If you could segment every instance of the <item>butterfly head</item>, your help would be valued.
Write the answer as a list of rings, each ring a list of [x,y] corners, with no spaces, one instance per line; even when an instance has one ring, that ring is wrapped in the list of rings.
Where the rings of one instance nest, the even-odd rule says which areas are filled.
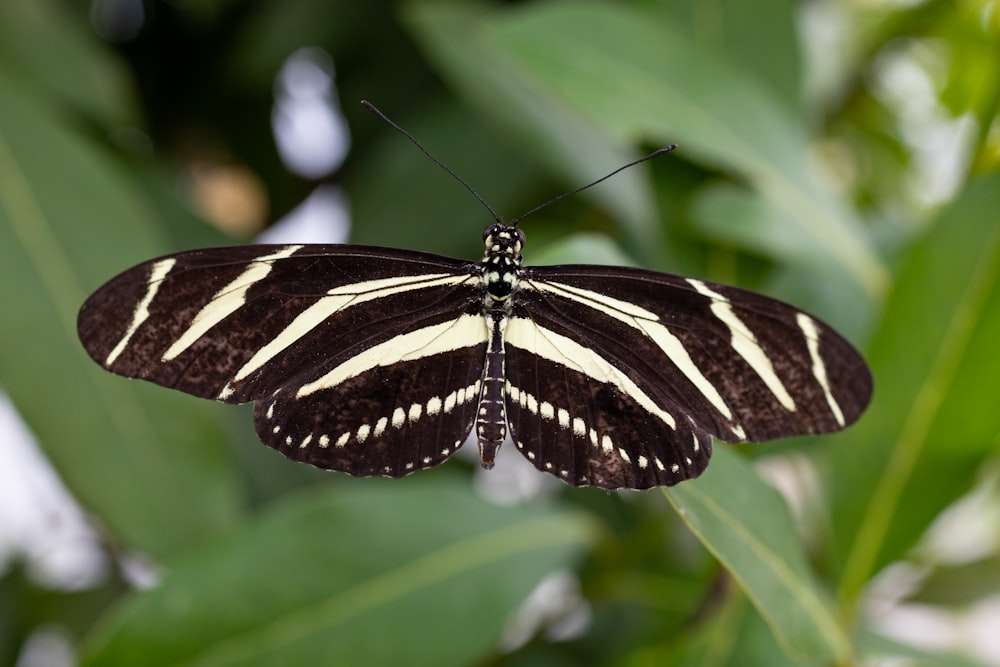
[[[524,232],[519,228],[495,222],[484,230],[483,235],[485,246],[486,256],[502,254],[514,257],[520,262],[520,253],[525,241]]]

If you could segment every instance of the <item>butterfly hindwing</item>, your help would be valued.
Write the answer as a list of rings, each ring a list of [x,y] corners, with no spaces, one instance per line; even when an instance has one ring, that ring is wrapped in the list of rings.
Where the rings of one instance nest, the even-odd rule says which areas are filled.
[[[464,442],[476,418],[486,346],[486,324],[479,312],[468,312],[459,317],[415,317],[411,327],[391,337],[383,336],[366,348],[347,348],[331,355],[328,361],[309,369],[255,403],[254,420],[260,440],[292,459],[358,476],[379,475],[397,477],[437,465],[453,454]]]
[[[553,335],[553,323],[515,318],[508,331],[506,404],[512,439],[520,452],[539,469],[573,485],[607,488],[643,488],[673,484],[699,475],[704,469],[711,453],[711,438],[681,414],[676,418],[657,408],[652,395],[636,400],[640,387],[597,365],[597,352],[582,350]]]

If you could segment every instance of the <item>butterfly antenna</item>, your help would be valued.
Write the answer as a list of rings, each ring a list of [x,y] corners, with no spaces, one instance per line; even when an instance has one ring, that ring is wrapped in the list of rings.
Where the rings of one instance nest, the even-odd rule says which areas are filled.
[[[502,219],[488,202],[465,180],[428,150],[411,134],[389,118],[370,102],[362,100],[361,104],[384,122],[407,138],[412,143],[432,161],[465,187],[482,205],[486,207],[497,223],[502,223]]]
[[[677,147],[675,143],[660,148],[644,156],[617,168],[604,176],[584,185],[557,196],[535,207],[516,218],[508,224],[516,227],[518,223],[531,215],[561,200],[576,194],[592,187],[631,167],[649,160],[659,155],[672,151]]]

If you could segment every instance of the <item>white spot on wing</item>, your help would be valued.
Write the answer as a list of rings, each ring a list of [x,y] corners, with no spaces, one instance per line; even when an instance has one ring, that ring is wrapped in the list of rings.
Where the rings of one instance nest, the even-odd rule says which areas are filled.
[[[442,402],[440,398],[436,397],[432,397],[432,398],[428,400],[426,410],[428,416],[435,416],[441,411],[442,407]]]

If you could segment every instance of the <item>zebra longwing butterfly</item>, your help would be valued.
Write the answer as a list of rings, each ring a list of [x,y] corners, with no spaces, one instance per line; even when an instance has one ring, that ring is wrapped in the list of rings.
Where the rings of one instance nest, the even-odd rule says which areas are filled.
[[[398,477],[443,463],[475,431],[483,467],[492,468],[496,452],[508,435],[530,463],[571,485],[642,489],[698,477],[708,464],[713,437],[733,443],[839,431],[858,419],[873,392],[870,373],[860,354],[827,324],[783,302],[734,287],[641,269],[582,265],[522,267],[523,230],[498,221],[484,231],[485,253],[480,261],[466,261],[413,251],[351,245],[262,245],[193,250],[146,261],[111,279],[84,303],[78,317],[79,336],[90,356],[108,371],[228,403],[254,402],[254,420],[259,439],[291,459],[353,475]]]

